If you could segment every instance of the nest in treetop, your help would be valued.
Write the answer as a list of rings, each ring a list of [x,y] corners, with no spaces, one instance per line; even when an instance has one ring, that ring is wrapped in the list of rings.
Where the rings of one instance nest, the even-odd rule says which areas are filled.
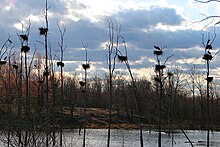
[[[30,49],[30,47],[28,46],[22,46],[21,48],[21,52],[28,52]]]
[[[123,56],[119,55],[117,56],[119,61],[122,62],[124,62],[128,60],[127,56]]]
[[[85,69],[85,70],[89,68],[90,68],[90,64],[82,64],[83,69]]]
[[[83,81],[79,81],[80,86],[85,86],[85,82]]]
[[[13,68],[17,70],[18,69],[18,65],[14,64],[13,67]]]
[[[212,49],[212,45],[208,44],[209,45],[206,45],[205,49]]]
[[[155,78],[154,76],[154,80],[157,82],[160,82],[160,78],[157,76]]]
[[[46,35],[48,31],[48,28],[41,27],[40,29],[39,27],[40,35]]]
[[[21,38],[25,41],[29,40],[28,39],[28,36],[26,35],[20,35]]]
[[[5,65],[6,63],[6,61],[0,61],[0,65]]]
[[[208,77],[205,79],[209,82],[212,82],[213,81],[213,77]]]
[[[163,51],[161,50],[154,50],[154,54],[158,56],[163,54]]]
[[[170,77],[173,76],[173,73],[169,72],[166,74]]]
[[[204,60],[212,60],[213,56],[211,54],[207,53],[205,53],[203,57]]]
[[[163,69],[167,67],[164,65],[155,65],[155,70],[158,71]]]
[[[58,62],[57,63],[58,68],[60,65],[60,67],[64,67],[64,63],[60,61]]]
[[[49,76],[49,72],[45,71],[43,72],[43,76]]]

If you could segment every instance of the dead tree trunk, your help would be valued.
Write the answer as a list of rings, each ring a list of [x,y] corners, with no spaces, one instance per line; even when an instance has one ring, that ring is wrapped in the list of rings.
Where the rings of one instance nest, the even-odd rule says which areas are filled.
[[[64,99],[64,86],[63,71],[64,65],[63,60],[65,47],[64,46],[64,37],[66,30],[66,29],[63,25],[63,30],[61,29],[59,25],[58,24],[58,28],[60,33],[60,42],[58,43],[60,50],[60,60],[61,61],[57,62],[57,66],[60,66],[60,70],[61,82],[61,103],[60,107],[61,111],[60,130],[60,146],[64,145],[63,144],[63,124],[64,126],[63,121],[63,115]]]
[[[112,101],[113,93],[113,76],[115,68],[115,62],[117,55],[117,49],[116,49],[118,45],[118,37],[120,33],[120,27],[115,27],[114,22],[113,24],[112,20],[109,20],[108,24],[109,34],[109,41],[106,46],[107,46],[108,50],[107,61],[108,65],[109,81],[109,114],[108,130],[107,147],[110,147],[110,139],[111,133],[112,113],[112,107],[113,99]]]

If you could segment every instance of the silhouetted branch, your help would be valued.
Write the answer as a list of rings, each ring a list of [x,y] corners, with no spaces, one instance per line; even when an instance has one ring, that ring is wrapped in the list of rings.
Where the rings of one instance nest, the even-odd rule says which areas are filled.
[[[86,63],[87,65],[88,63],[88,57],[87,53],[88,43],[85,44],[83,41],[81,41],[82,45],[85,50]]]
[[[64,37],[66,32],[66,28],[63,24],[62,29],[61,28],[59,24],[57,24],[60,34],[60,42],[58,42],[58,46],[60,47],[61,57],[61,61],[63,61],[63,56],[64,50],[67,48],[65,47],[64,46]]]
[[[31,69],[33,68],[31,68],[34,60],[37,49],[35,45],[35,49],[30,62],[28,74],[28,77],[30,77]]]
[[[195,0],[195,2],[203,3],[216,2],[220,2],[220,0],[209,0],[203,1],[199,0]]]
[[[173,54],[169,56],[168,56],[164,62],[164,66],[168,60],[173,56],[175,55]]]
[[[216,36],[215,27],[214,28],[214,35],[213,39],[210,44],[212,44],[215,40]]]
[[[214,22],[215,18],[220,18],[220,15],[212,15],[208,16],[204,15],[205,17],[202,19],[194,22],[196,23],[205,22],[203,21],[211,20],[208,24],[207,23],[203,29],[207,28],[208,26]],[[216,25],[220,23],[220,21],[219,21],[214,24]],[[220,1],[219,0],[219,2],[220,2]]]
[[[215,26],[214,29],[214,36],[211,42],[210,37],[210,33],[209,31],[208,36],[206,44],[205,45],[204,38],[204,34],[202,34],[202,44],[205,49],[205,51],[211,49],[212,49],[212,43],[215,41],[216,37]]]
[[[220,51],[220,50],[219,50],[213,55],[213,59]]]
[[[7,39],[3,44],[0,50],[0,61],[2,59],[5,54],[7,54],[7,52],[11,46],[12,49],[14,46],[13,44],[12,46],[12,41],[10,39],[10,34]],[[5,59],[4,58],[4,60],[5,60]]]
[[[212,16],[207,16],[204,18],[196,22],[200,22],[213,18],[219,18],[220,16],[216,15],[210,15]]]

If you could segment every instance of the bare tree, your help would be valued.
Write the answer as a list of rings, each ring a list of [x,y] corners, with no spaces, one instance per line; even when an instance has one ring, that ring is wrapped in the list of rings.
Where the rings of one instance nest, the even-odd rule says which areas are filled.
[[[169,72],[167,73],[168,79],[168,91],[169,89],[168,94],[168,98],[169,96],[168,101],[168,126],[169,134],[168,134],[169,136],[171,131],[170,129],[170,125],[171,125],[173,121],[173,117],[171,109],[171,104],[173,97],[173,93],[172,95],[173,91],[173,75],[175,75],[171,72]],[[172,146],[173,144],[173,137],[174,137],[172,132]]]
[[[46,90],[46,102],[45,106],[46,110],[46,115],[48,119],[49,115],[49,73],[48,56],[48,33],[49,29],[48,12],[49,9],[48,4],[48,0],[45,0],[45,11],[44,13],[45,25],[44,27],[40,27],[39,29],[40,35],[44,36],[44,43],[40,42],[40,43],[44,45],[45,53],[45,68],[44,75],[46,79],[45,88],[46,86],[45,92]],[[49,131],[47,125],[48,127],[48,121],[46,121],[46,128],[45,126],[46,130],[46,147],[50,146],[49,145]]]
[[[193,128],[195,127],[196,119],[196,107],[195,109],[196,102],[195,97],[196,99],[195,92],[195,87],[196,89],[195,84],[196,80],[195,82],[196,74],[196,67],[194,64],[190,71],[189,76],[189,80],[186,80],[187,86],[188,84],[189,89],[191,92],[192,94],[193,104],[192,108],[193,106],[192,110],[193,108],[192,112],[193,122]]]
[[[116,47],[117,51],[117,55],[118,59],[120,62],[124,62],[125,63],[127,68],[129,72],[130,77],[132,81],[132,88],[135,100],[135,104],[137,109],[138,115],[138,123],[140,131],[140,141],[141,147],[143,147],[143,140],[142,125],[141,118],[140,120],[141,115],[140,110],[141,112],[140,107],[140,101],[138,101],[138,93],[136,83],[132,73],[130,65],[128,60],[127,49],[124,37],[123,36],[119,36],[119,39],[122,39],[125,51],[125,55],[123,55],[121,51],[117,48]]]
[[[79,80],[78,82],[76,72],[73,76],[72,74],[72,77],[66,77],[64,81],[65,81],[64,84],[64,94],[68,102],[70,110],[71,118],[75,117],[74,116],[74,109],[78,101],[78,94],[79,94],[78,90],[78,86]]]
[[[66,48],[64,45],[64,38],[66,31],[65,25],[64,27],[63,25],[62,30],[61,28],[58,24],[58,28],[60,33],[60,42],[58,43],[60,50],[60,59],[59,57],[60,61],[58,63],[57,61],[57,66],[60,66],[60,70],[61,82],[61,108],[60,106],[61,112],[61,118],[60,122],[61,120],[60,127],[60,146],[62,146],[63,142],[63,136],[62,138],[63,134],[63,113],[64,97],[64,85],[63,70],[64,65],[63,61],[64,55],[64,51]]]
[[[29,53],[30,48],[28,43],[29,39],[30,28],[31,26],[30,21],[29,24],[27,28],[24,27],[24,24],[21,23],[22,27],[22,32],[19,36],[18,34],[20,41],[21,45],[20,56],[20,66],[21,64],[20,71],[20,84],[18,84],[22,87],[22,83],[23,67],[23,55],[26,57],[24,57],[25,79],[25,105],[26,103],[25,112],[26,124],[29,124],[28,121],[30,110],[30,105],[29,88],[29,81],[28,70],[27,55],[28,51]],[[27,146],[28,142],[28,129],[26,126],[25,135],[24,145]],[[22,88],[20,90],[20,100],[19,105],[21,105],[22,99]],[[19,140],[21,139],[20,132],[19,139]],[[20,107],[19,109],[21,109]]]
[[[55,68],[52,49],[51,50],[51,46],[49,46],[49,55],[50,61],[49,59],[50,71],[51,74],[50,79],[52,91],[52,110],[51,108],[52,113],[51,113],[52,115],[51,122],[50,122],[52,126],[52,143],[54,147],[56,144],[56,126],[57,122],[56,111],[56,98],[58,97],[58,93],[60,93],[56,90],[58,90],[58,83],[59,79],[57,77],[56,79],[55,72]],[[59,57],[58,58],[60,61]],[[62,66],[62,63],[61,64]]]
[[[180,120],[180,117],[183,121],[183,113],[181,113],[181,106],[182,106],[184,105],[180,105],[181,103],[182,102],[178,101],[178,96],[182,95],[181,94],[181,90],[184,89],[185,85],[186,85],[185,80],[186,82],[183,71],[180,67],[176,67],[173,72],[175,76],[173,78],[173,87],[174,93],[172,105],[173,110],[171,111],[173,111],[173,115],[174,119],[179,120]],[[183,108],[184,109],[186,107],[183,107]]]
[[[205,49],[205,55],[204,53],[203,58],[206,62],[207,67],[205,68],[207,68],[206,79],[207,83],[206,88],[207,99],[206,103],[207,107],[207,147],[209,147],[209,142],[210,138],[209,140],[210,126],[210,82],[214,81],[213,80],[213,77],[210,77],[210,63],[214,56],[211,54],[210,50],[212,50],[213,49],[212,44],[214,42],[216,35],[214,32],[214,37],[212,41],[211,41],[209,37],[205,45],[204,40],[204,34],[202,37],[202,43]],[[218,52],[215,54],[216,55]]]
[[[87,71],[90,67],[90,63],[89,62],[91,61],[88,61],[88,54],[87,52],[88,44],[84,44],[82,41],[83,48],[85,49],[85,62],[86,63],[82,64],[82,66],[84,70],[84,81],[82,81],[81,80],[80,85],[83,87],[82,92],[86,94],[84,94],[84,99],[83,106],[84,112],[83,116],[84,114],[83,128],[84,132],[83,130],[83,147],[87,146],[86,145],[86,125],[87,121],[86,114],[87,96]]]
[[[216,25],[220,24],[220,19],[219,21],[220,15],[209,15],[211,16],[206,16],[202,19],[196,22],[200,22],[209,21],[205,27],[203,28],[205,28],[211,25],[212,24]],[[216,2],[220,2],[220,0],[194,0],[195,2],[199,3],[208,4],[206,3]],[[217,18],[217,21],[214,20]]]
[[[218,124],[219,120],[219,115],[220,117],[219,113],[219,109],[220,111],[219,106],[219,95],[220,87],[219,83],[216,82],[212,84],[212,87],[214,95],[213,106],[214,108],[213,109],[212,116],[214,120],[214,124]]]
[[[167,77],[164,77],[164,72],[163,74],[165,67],[166,69],[166,63],[173,55],[167,57],[165,61],[163,62],[165,63],[161,63],[161,61],[160,57],[163,53],[163,49],[162,47],[154,46],[155,50],[154,51],[154,55],[156,55],[156,59],[157,63],[155,66],[155,73],[156,71],[155,81],[159,83],[160,90],[158,102],[158,147],[161,147],[161,120],[162,104],[163,94],[164,82]]]
[[[32,67],[33,61],[35,57],[35,54],[37,49],[35,47],[35,49],[32,56],[30,61],[28,61],[27,55],[30,50],[29,43],[29,36],[31,24],[30,21],[28,25],[25,29],[23,23],[22,25],[22,32],[19,36],[18,34],[20,40],[21,46],[21,65],[23,65],[22,60],[23,62],[23,55],[24,57],[25,78],[25,120],[26,124],[25,131],[25,136],[24,145],[27,146],[30,138],[30,133],[32,133],[33,135],[32,137],[34,138],[34,134],[33,130],[31,131],[30,129],[33,129],[33,125],[34,125],[31,120],[30,113],[31,115],[31,105],[30,88],[30,79]],[[23,66],[19,67],[21,68],[20,74],[22,75],[22,74],[22,70]],[[22,76],[20,80],[22,81]],[[23,86],[21,85],[21,87]]]
[[[111,122],[112,108],[112,102],[113,90],[113,86],[112,79],[113,81],[113,76],[115,69],[117,53],[117,48],[119,44],[119,40],[121,28],[120,24],[119,26],[115,25],[113,21],[111,20],[108,21],[109,40],[107,44],[106,45],[108,49],[107,61],[108,65],[109,81],[109,117],[108,132],[107,147],[111,146],[110,145],[111,126]]]
[[[8,62],[8,74],[5,75],[9,75],[5,78],[3,78],[1,74],[1,77],[4,83],[5,87],[7,103],[7,112],[8,110],[7,117],[7,146],[9,147],[11,142],[11,135],[12,127],[11,123],[12,119],[12,100],[11,79],[11,57],[15,54],[11,52],[14,46],[15,45],[13,45],[9,35],[8,39],[4,42],[0,50],[0,73],[1,71],[1,67],[6,64],[7,60]]]

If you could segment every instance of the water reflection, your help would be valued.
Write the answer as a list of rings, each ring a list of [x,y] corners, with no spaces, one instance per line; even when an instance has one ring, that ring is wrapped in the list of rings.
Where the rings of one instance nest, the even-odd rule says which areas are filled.
[[[111,130],[111,147],[138,147],[140,146],[139,135],[139,130],[132,130],[115,129]],[[86,147],[105,147],[107,143],[107,129],[87,129],[86,136]],[[182,132],[178,130],[174,133],[169,135],[168,133],[162,132],[162,146],[165,147],[188,147],[192,146],[190,144]],[[83,139],[83,135],[79,135],[79,133],[77,129],[73,130],[66,130],[64,131],[63,140],[63,146],[66,147],[82,147]],[[196,131],[188,130],[190,131],[185,131],[185,132],[192,142],[195,147],[202,147],[206,146],[206,136],[207,132],[205,131]],[[157,144],[158,132],[157,132],[153,130],[149,131],[150,130],[144,130],[143,132],[144,144],[145,147],[157,147]],[[219,147],[220,145],[220,132],[212,132],[214,133],[210,133],[210,146],[213,147]],[[7,146],[7,143],[5,139],[7,138],[5,134],[1,134],[0,146]],[[38,133],[40,141],[45,141],[45,136],[39,134],[41,134],[42,133]],[[57,147],[60,145],[58,145],[59,139],[59,135],[57,132]],[[10,138],[13,140],[11,141],[16,140],[16,136],[15,138]],[[172,140],[172,136],[173,134],[173,142]]]
[[[123,130],[119,129],[117,130],[112,130],[111,133],[111,147],[138,147],[140,146],[139,137],[139,130]],[[87,131],[86,142],[86,146],[89,147],[101,147],[106,146],[107,140],[107,130],[103,129],[88,129]],[[181,131],[176,131],[173,135],[173,146],[172,143],[172,133],[169,137],[168,133],[163,132],[162,135],[162,146],[165,147],[172,147],[170,146],[179,147],[187,147],[191,146],[190,144],[184,135]],[[206,131],[193,131],[189,130],[191,131],[185,131],[195,147],[202,147],[206,146]],[[81,147],[82,145],[82,136],[79,136],[75,130],[75,133],[66,131],[65,135],[66,143],[65,145],[69,147],[75,146],[77,147]],[[145,130],[144,132],[143,130],[144,142],[144,146],[148,147],[152,147],[157,146],[157,141],[158,133],[155,131],[151,131]],[[216,147],[220,146],[220,132],[214,132],[210,134],[210,146],[215,147]]]

